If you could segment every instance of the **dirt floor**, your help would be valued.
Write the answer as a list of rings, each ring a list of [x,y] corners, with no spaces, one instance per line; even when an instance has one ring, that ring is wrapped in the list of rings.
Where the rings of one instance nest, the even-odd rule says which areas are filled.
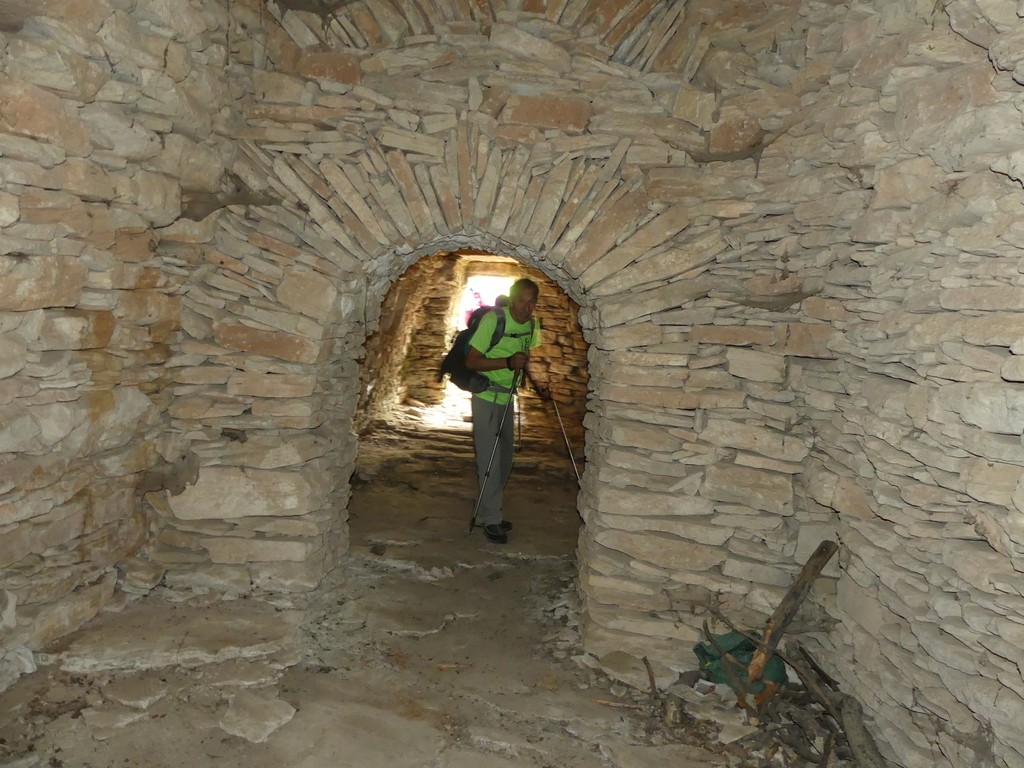
[[[673,684],[653,699],[638,659],[608,659],[604,665],[580,652],[577,636],[574,550],[578,532],[577,485],[567,453],[526,432],[506,498],[506,518],[515,523],[506,546],[466,533],[476,494],[468,425],[458,420],[441,427],[421,410],[411,409],[362,438],[350,509],[351,552],[316,595],[225,600],[218,593],[186,599],[163,590],[96,619],[37,658],[40,667],[0,695],[0,766],[89,768],[214,766],[256,768],[375,768],[485,768],[511,765],[599,768],[805,765],[746,723],[727,690]]]

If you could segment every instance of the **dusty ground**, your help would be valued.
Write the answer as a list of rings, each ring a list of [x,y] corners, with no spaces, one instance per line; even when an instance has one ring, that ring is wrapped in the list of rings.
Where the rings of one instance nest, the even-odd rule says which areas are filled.
[[[494,545],[466,530],[475,499],[470,439],[464,424],[442,429],[422,422],[416,411],[362,439],[351,512],[351,553],[318,594],[304,597],[223,601],[218,594],[187,600],[159,593],[102,616],[40,657],[41,666],[0,696],[0,766],[90,768],[207,766],[258,768],[386,767],[477,768],[514,765],[583,768],[671,765],[680,767],[786,765],[777,749],[754,752],[739,746],[752,733],[726,695],[684,693],[692,702],[674,725],[653,710],[637,667],[605,670],[579,653],[576,636],[573,555],[578,529],[575,479],[567,456],[526,435],[506,497],[506,517],[515,523],[507,546]]]

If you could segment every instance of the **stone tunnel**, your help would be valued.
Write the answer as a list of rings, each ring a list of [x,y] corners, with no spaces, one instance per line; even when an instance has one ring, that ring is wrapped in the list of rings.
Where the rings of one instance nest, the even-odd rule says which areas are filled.
[[[864,706],[886,757],[901,766],[1024,766],[1024,363],[1024,9],[1014,0],[238,0],[39,0],[0,3],[0,682],[11,684],[32,653],[85,624],[110,602],[154,589],[310,592],[348,551],[347,506],[360,426],[403,395],[429,402],[437,387],[409,372],[431,368],[447,339],[413,346],[414,321],[452,297],[475,253],[494,271],[537,274],[561,327],[547,370],[585,450],[577,563],[585,648],[597,654],[619,649],[675,664],[689,654],[711,609],[763,624],[819,541],[840,545],[799,615],[801,638]]]

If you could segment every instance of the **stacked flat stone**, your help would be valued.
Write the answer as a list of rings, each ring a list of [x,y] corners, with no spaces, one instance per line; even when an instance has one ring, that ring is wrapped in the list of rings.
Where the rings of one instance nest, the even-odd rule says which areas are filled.
[[[274,3],[171,0],[42,0],[24,17],[6,19],[0,78],[0,554],[2,679],[32,664],[30,650],[84,623],[103,606],[158,586],[223,591],[312,588],[346,550],[346,506],[362,355],[389,286],[422,256],[468,248],[514,257],[547,273],[579,306],[591,378],[579,559],[589,651],[625,650],[686,668],[708,602],[752,626],[763,620],[821,537],[842,542],[839,563],[821,579],[797,624],[848,691],[864,701],[887,756],[903,766],[1017,766],[1024,758],[1020,628],[1024,623],[1021,365],[1021,181],[1021,24],[1014,2],[774,2],[523,0],[352,3],[325,18]]]

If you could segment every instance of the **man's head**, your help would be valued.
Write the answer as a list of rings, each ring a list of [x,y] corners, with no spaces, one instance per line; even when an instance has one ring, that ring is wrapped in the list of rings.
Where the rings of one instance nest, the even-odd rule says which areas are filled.
[[[530,320],[536,307],[539,290],[538,284],[528,278],[520,278],[512,285],[509,295],[509,310],[513,318],[520,323],[524,323]]]

